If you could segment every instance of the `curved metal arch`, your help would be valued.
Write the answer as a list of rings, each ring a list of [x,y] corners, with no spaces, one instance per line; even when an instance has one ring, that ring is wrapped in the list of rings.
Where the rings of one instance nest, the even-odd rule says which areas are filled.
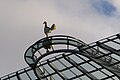
[[[29,66],[33,66],[35,62],[34,58],[34,54],[37,53],[35,52],[43,48],[48,45],[55,45],[59,44],[68,45],[75,46],[73,47],[79,48],[80,46],[87,45],[83,42],[82,41],[70,36],[60,35],[56,35],[54,36],[49,36],[51,37],[41,39],[36,42],[27,49],[25,53],[24,58],[26,62]],[[50,41],[52,42],[45,45],[42,44],[48,41]]]

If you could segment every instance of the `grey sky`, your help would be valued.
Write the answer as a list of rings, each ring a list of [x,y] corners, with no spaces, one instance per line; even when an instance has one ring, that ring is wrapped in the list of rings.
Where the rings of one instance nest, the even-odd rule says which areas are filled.
[[[116,33],[119,33],[120,25],[120,0],[69,0],[69,3],[68,0],[31,0],[0,0],[0,56],[0,76],[16,71],[24,67],[29,66],[25,63],[24,58],[24,53],[27,48],[36,41],[44,37],[43,30],[43,24],[42,24],[45,20],[47,21],[49,26],[55,23],[57,27],[56,31],[55,31],[49,35],[60,34],[64,34],[73,36],[82,40],[87,43],[89,43],[98,40]],[[107,14],[103,11],[107,11],[109,8],[109,13]],[[104,8],[103,6],[103,2],[106,6]],[[116,8],[115,9],[114,11],[111,7],[112,7]],[[110,15],[108,14],[111,13]]]

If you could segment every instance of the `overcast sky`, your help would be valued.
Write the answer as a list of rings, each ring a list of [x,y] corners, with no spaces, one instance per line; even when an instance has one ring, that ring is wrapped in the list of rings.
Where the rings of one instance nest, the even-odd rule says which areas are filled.
[[[25,63],[24,58],[24,53],[27,48],[36,41],[44,37],[45,36],[43,32],[43,23],[46,19],[47,22],[50,27],[54,22],[56,24],[57,28],[54,32],[49,35],[51,35],[64,34],[73,36],[87,43],[90,43],[109,36],[114,34],[119,33],[120,25],[120,0],[48,0],[0,0],[0,76],[4,76],[5,75],[23,68],[27,66],[29,66]]]

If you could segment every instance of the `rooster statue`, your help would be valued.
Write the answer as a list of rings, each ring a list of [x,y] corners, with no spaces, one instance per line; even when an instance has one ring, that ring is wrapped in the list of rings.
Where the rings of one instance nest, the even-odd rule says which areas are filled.
[[[47,22],[45,20],[43,24],[45,24],[44,31],[45,34],[47,38],[48,37],[48,33],[52,33],[50,32],[56,29],[56,27],[54,23],[51,27],[49,27],[47,26]]]

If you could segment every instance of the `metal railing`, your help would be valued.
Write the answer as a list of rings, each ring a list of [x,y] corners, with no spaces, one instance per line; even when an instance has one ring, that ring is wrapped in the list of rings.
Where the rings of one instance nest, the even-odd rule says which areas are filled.
[[[57,36],[52,36],[45,38],[42,39],[38,41],[34,44],[32,45],[26,50],[25,55],[24,57],[26,62],[29,66],[33,66],[35,63],[37,59],[37,58],[35,60],[35,56],[38,50],[39,56],[37,55],[38,58],[39,57],[45,54],[46,52],[47,51],[41,52],[39,51],[42,49],[46,49],[47,46],[48,48],[51,44],[52,46],[55,45],[60,45],[58,44],[63,45],[65,45],[67,50],[68,49],[71,48],[69,46],[79,47],[85,45],[85,43],[73,37],[62,35],[55,35]]]

